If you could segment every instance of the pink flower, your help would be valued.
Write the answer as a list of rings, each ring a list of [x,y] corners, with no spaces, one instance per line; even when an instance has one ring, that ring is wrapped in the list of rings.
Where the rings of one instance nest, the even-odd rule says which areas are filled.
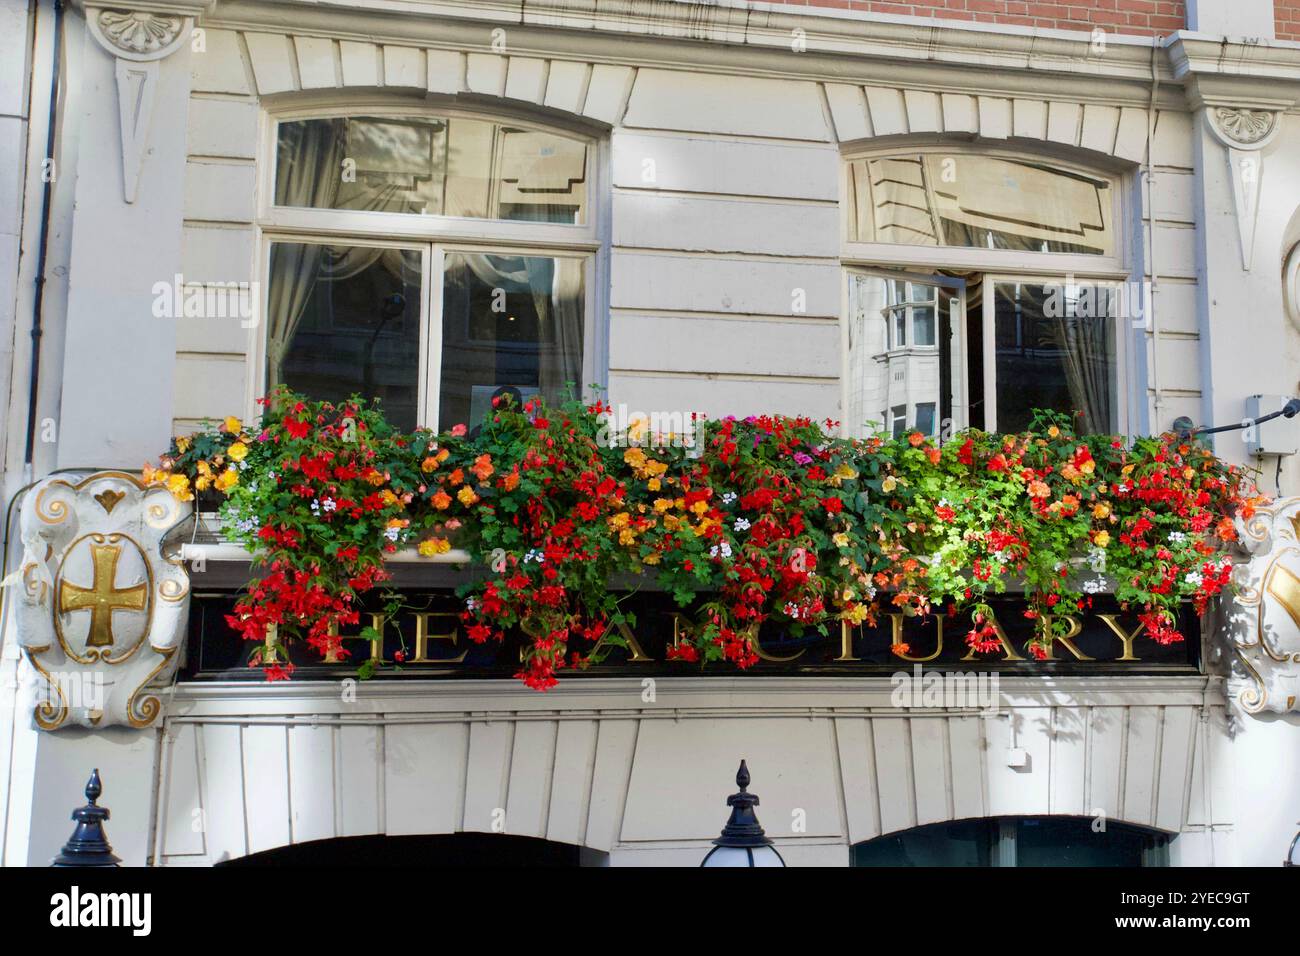
[[[464,436],[467,432],[467,427],[463,424],[457,424],[451,428],[451,436],[458,437]]]

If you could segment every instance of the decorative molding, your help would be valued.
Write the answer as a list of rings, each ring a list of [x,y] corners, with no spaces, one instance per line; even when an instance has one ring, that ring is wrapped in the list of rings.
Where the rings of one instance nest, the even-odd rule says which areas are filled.
[[[120,122],[124,202],[133,204],[138,196],[139,182],[147,145],[160,62],[189,42],[194,28],[193,4],[179,6],[175,10],[152,3],[147,9],[89,6],[85,10],[89,31],[103,49],[114,57]]]
[[[1229,695],[1246,714],[1273,713],[1300,713],[1300,497],[1290,497],[1258,509],[1250,519],[1237,521],[1240,551],[1250,559],[1233,570],[1237,593],[1231,600],[1225,599],[1221,611],[1221,634],[1233,656]]]
[[[1283,296],[1285,313],[1295,327],[1300,331],[1300,243],[1296,243],[1287,253],[1283,266]]]
[[[162,59],[180,46],[188,36],[187,25],[192,27],[193,18],[145,11],[101,8],[92,8],[87,22],[98,41],[117,56],[132,59]]]
[[[1243,269],[1250,272],[1253,262],[1253,252],[1264,168],[1263,149],[1271,143],[1280,127],[1280,110],[1269,107],[1231,105],[1208,100],[1202,102],[1202,114],[1207,127],[1215,139],[1225,147],[1239,233],[1239,244]]]
[[[1270,140],[1276,131],[1278,114],[1270,110],[1257,110],[1241,107],[1215,106],[1210,108],[1213,127],[1223,142],[1231,147],[1251,150],[1260,149]]]
[[[161,701],[147,686],[171,676],[188,618],[189,582],[182,563],[162,557],[159,546],[166,533],[189,514],[191,506],[177,502],[165,488],[144,486],[136,476],[120,472],[97,472],[77,482],[58,476],[37,483],[25,498],[19,522],[24,550],[20,569],[10,582],[19,589],[15,604],[19,642],[36,675],[35,725],[46,731],[73,725],[97,728],[119,725],[144,728],[161,713]]]

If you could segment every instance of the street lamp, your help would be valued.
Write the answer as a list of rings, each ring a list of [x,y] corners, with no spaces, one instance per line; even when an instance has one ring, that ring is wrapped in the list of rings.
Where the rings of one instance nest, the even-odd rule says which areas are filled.
[[[1287,857],[1283,862],[1283,866],[1300,866],[1300,832],[1298,832],[1291,842]]]
[[[84,791],[88,804],[73,811],[72,818],[77,824],[72,835],[51,865],[55,867],[116,867],[122,861],[112,853],[102,823],[110,817],[110,810],[97,806],[96,801],[102,792],[102,786],[97,769],[94,769]]]
[[[764,832],[753,810],[760,802],[758,796],[746,791],[751,779],[745,763],[742,759],[736,778],[739,791],[727,798],[727,805],[732,808],[730,817],[718,838],[713,841],[714,845],[701,863],[701,867],[785,867],[784,861]]]

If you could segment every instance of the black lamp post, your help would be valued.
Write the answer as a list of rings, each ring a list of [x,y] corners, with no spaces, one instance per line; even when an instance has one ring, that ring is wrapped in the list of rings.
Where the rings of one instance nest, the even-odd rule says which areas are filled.
[[[730,817],[719,838],[713,840],[714,846],[701,863],[701,867],[785,867],[784,861],[769,839],[765,835],[753,809],[760,802],[758,796],[747,791],[750,780],[746,762],[742,759],[736,778],[739,791],[727,798],[727,805],[732,808]]]
[[[1296,866],[1300,866],[1300,832],[1297,832],[1290,845],[1288,853],[1282,865],[1287,867]]]
[[[85,789],[88,804],[74,810],[71,818],[77,822],[74,832],[52,864],[55,867],[116,867],[120,865],[120,859],[114,855],[103,828],[103,822],[109,818],[110,811],[95,804],[103,790],[97,768],[94,769]]]

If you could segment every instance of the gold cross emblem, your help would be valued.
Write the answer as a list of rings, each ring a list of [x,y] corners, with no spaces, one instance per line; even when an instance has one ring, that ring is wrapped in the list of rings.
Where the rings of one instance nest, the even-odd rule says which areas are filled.
[[[121,590],[115,587],[117,567],[122,547],[109,545],[91,545],[94,572],[91,588],[87,588],[60,581],[59,610],[63,612],[90,610],[91,616],[87,647],[113,646],[114,640],[112,625],[112,613],[116,610],[144,610],[148,588],[142,583]]]

